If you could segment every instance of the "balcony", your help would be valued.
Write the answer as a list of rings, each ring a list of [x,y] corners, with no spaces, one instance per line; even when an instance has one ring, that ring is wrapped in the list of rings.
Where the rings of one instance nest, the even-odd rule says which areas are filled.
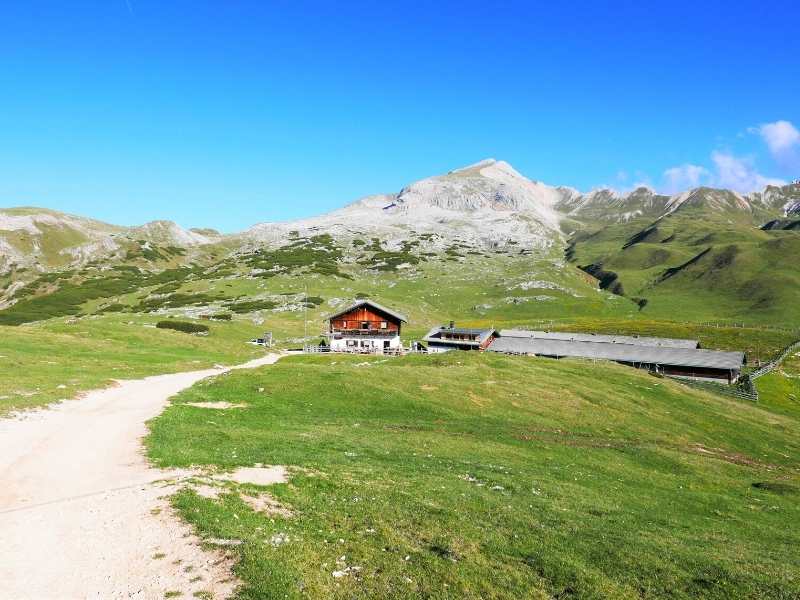
[[[336,329],[323,333],[323,336],[339,338],[344,337],[357,337],[361,336],[368,337],[380,337],[391,338],[399,335],[399,331],[384,329]]]

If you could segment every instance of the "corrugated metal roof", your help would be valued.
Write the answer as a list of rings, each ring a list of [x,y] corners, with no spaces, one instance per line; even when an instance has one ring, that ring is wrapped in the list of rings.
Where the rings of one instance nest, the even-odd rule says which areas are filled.
[[[695,340],[653,337],[595,334],[589,333],[559,332],[509,329],[500,331],[501,337],[515,337],[575,341],[606,343],[618,343],[642,346],[695,349],[699,347],[699,342]]]
[[[620,362],[639,363],[733,370],[739,370],[744,362],[744,352],[728,352],[689,348],[672,348],[613,343],[571,341],[502,336],[493,341],[488,350],[496,352],[518,354],[530,354],[557,357],[577,357],[610,360]]]
[[[495,333],[495,330],[491,328],[486,329],[474,328],[451,328],[447,326],[438,326],[431,329],[423,339],[424,341],[444,344],[467,345],[478,345],[484,342],[487,338]],[[442,333],[452,333],[466,335],[476,335],[478,339],[472,340],[453,340],[440,337]]]
[[[369,299],[364,299],[357,302],[328,316],[328,320],[333,319],[339,316],[362,306],[368,305],[374,308],[398,319],[404,322],[408,322],[406,317],[402,314],[387,308]]]

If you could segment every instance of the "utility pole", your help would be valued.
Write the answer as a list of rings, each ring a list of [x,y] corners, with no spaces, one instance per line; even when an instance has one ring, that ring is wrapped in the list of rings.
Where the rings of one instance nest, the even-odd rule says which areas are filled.
[[[304,323],[304,333],[303,344],[304,352],[308,352],[308,341],[307,343],[308,335],[307,333],[308,329],[307,315],[308,305],[307,297],[308,299],[308,291],[307,282],[304,282],[304,292],[305,292],[303,301],[304,307],[303,317]]]

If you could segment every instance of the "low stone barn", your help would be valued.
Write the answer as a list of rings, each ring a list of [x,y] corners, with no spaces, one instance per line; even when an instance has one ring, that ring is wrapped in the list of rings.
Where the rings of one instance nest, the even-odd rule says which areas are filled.
[[[697,341],[625,336],[593,336],[589,334],[573,334],[523,331],[519,330],[503,330],[487,349],[495,352],[556,358],[573,357],[613,361],[671,376],[699,380],[707,380],[731,384],[738,379],[745,361],[744,353],[699,349]]]
[[[437,326],[430,330],[422,340],[428,344],[427,348],[429,353],[439,353],[454,350],[485,350],[497,335],[496,329],[490,328],[464,328],[456,327],[452,321],[448,326]]]
[[[370,300],[365,299],[352,304],[328,317],[329,325],[326,335],[332,352],[367,352],[371,353],[398,352],[402,350],[402,344],[400,336],[402,324],[408,321],[404,315]]]

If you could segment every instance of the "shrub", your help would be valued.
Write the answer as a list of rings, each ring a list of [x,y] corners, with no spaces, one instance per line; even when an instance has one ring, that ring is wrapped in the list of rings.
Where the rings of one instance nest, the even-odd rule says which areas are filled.
[[[170,329],[186,333],[209,333],[209,328],[207,325],[196,323],[181,321],[159,321],[156,325],[157,328],[162,329]]]
[[[252,300],[254,301],[235,302],[231,302],[224,304],[228,309],[235,313],[240,314],[262,310],[270,310],[279,306],[276,302],[268,300]]]
[[[230,313],[215,313],[217,314],[208,315],[206,318],[213,321],[231,321],[233,315]]]
[[[96,311],[99,314],[109,313],[116,312],[121,312],[129,308],[125,305],[120,303],[112,303],[101,308]]]

